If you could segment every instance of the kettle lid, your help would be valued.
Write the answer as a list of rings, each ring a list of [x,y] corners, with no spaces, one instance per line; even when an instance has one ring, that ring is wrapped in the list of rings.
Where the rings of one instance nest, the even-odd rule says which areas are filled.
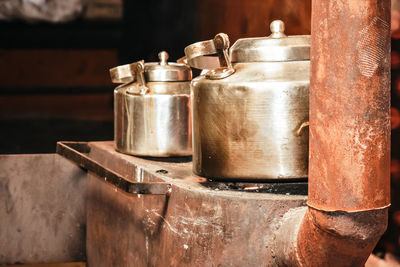
[[[271,34],[267,37],[255,38],[245,38],[237,40],[230,49],[231,58],[232,62],[262,62],[291,61],[310,60],[310,35],[298,35],[288,36],[284,34],[285,27],[284,22],[280,20],[275,20],[270,25]]]
[[[189,66],[185,64],[169,62],[167,61],[169,56],[167,52],[161,51],[158,55],[160,62],[145,63],[144,74],[146,81],[162,82],[177,81],[187,81],[191,80],[192,76],[191,70]]]

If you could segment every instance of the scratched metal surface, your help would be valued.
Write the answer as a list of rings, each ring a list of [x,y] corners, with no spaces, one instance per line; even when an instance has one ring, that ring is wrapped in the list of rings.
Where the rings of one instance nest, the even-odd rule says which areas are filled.
[[[86,207],[85,203],[86,183],[86,172],[57,154],[34,154],[32,155],[0,155],[0,264],[29,263],[45,263],[83,261],[86,259],[85,247]]]
[[[281,191],[273,193],[252,193],[230,188],[212,187],[205,179],[193,175],[191,171],[191,162],[181,162],[151,161],[147,159],[133,157],[115,152],[113,142],[94,142],[89,144],[91,148],[90,156],[107,167],[124,175],[131,181],[166,181],[173,184],[171,196],[129,195],[119,191],[89,174],[88,181],[87,242],[88,265],[94,266],[273,266],[273,259],[270,248],[273,241],[273,233],[276,227],[275,223],[288,209],[306,205],[306,195],[293,195],[289,192]]]

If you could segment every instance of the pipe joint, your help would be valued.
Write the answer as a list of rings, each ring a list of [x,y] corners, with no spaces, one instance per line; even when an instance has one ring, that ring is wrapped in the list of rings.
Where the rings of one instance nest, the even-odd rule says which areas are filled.
[[[379,209],[350,213],[342,211],[329,212],[317,210],[309,207],[305,220],[309,220],[311,225],[316,229],[334,237],[339,238],[349,239],[369,242],[378,238],[385,232],[387,225],[387,209]]]
[[[273,252],[278,266],[363,266],[381,236],[385,232],[387,225],[387,218],[388,214],[387,209],[380,209],[350,213],[341,211],[329,212],[317,210],[310,207],[303,207],[301,208],[289,210],[281,220],[275,239],[275,245]]]

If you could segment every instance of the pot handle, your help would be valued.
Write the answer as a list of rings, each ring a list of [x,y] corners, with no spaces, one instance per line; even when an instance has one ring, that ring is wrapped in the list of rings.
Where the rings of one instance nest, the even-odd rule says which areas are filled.
[[[136,80],[139,86],[138,85],[139,91],[139,93],[131,92],[128,93],[135,94],[144,94],[148,92],[148,90],[144,76],[144,61],[142,60],[134,63],[128,64],[123,65],[115,67],[109,70],[112,82],[118,84],[123,84],[132,82]]]
[[[107,183],[129,194],[161,195],[170,195],[172,187],[171,184],[162,182],[132,182],[127,180],[121,175],[107,168],[98,162],[89,157],[90,147],[87,142],[57,142],[57,147],[56,152],[65,158],[72,161],[79,166],[93,173],[98,179]]]
[[[219,33],[213,38],[215,39],[195,43],[186,47],[185,52],[186,58],[189,65],[194,68],[201,69],[209,69],[209,71],[205,74],[207,78],[212,79],[222,79],[227,77],[233,74],[235,70],[232,65],[228,51],[229,47],[229,38],[227,34],[223,33]],[[219,64],[216,62],[215,57],[211,57],[211,55],[218,55]]]

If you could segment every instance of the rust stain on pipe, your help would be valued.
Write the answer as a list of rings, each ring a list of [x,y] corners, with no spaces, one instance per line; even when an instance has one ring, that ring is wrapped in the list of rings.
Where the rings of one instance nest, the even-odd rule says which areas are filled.
[[[390,6],[390,0],[346,0],[325,0],[323,1],[313,1],[312,8],[311,84],[310,93],[310,141],[309,196],[308,205],[316,209],[326,211],[343,211],[354,212],[388,207],[390,203]]]
[[[308,209],[303,218],[297,234],[295,245],[295,264],[301,266],[363,266],[387,226],[387,208],[390,204],[390,26],[390,0],[327,0],[323,1],[313,0],[311,58],[310,103],[310,145]]]
[[[312,0],[311,80],[310,85],[310,145],[308,199],[308,208],[304,211],[289,211],[283,218],[276,237],[276,245],[273,249],[278,266],[363,266],[387,226],[387,208],[390,204],[390,26],[390,0]]]

